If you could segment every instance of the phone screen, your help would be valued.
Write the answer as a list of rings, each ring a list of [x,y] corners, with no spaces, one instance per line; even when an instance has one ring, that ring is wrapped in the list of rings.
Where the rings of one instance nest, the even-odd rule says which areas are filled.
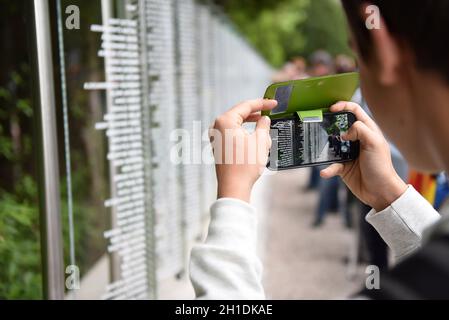
[[[336,162],[344,162],[354,160],[358,154],[358,142],[343,141],[340,136],[349,130],[349,129],[355,121],[355,117],[352,113],[346,112],[341,113],[324,113],[322,122],[302,122],[296,114],[290,118],[276,119],[272,119],[271,130],[272,146],[270,151],[269,162],[267,167],[273,170],[279,170],[317,165]]]

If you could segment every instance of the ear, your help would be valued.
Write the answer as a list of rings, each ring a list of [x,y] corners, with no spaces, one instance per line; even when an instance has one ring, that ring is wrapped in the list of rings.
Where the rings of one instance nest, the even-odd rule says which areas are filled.
[[[397,39],[393,37],[389,31],[387,26],[377,7],[369,3],[364,3],[361,7],[361,13],[371,37],[373,52],[370,53],[371,57],[375,63],[375,73],[378,77],[380,83],[387,86],[395,83],[399,80],[399,76],[401,56],[401,49],[400,44]]]

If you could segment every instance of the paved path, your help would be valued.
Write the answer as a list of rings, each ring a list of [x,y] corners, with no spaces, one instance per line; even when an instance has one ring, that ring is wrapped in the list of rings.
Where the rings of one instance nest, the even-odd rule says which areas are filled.
[[[349,280],[347,274],[346,260],[354,240],[354,235],[344,227],[342,217],[334,214],[327,215],[323,227],[316,229],[311,228],[317,200],[316,192],[303,193],[302,189],[308,181],[309,169],[299,169],[286,171],[275,175],[272,179],[273,200],[271,212],[266,222],[267,228],[266,232],[267,246],[264,259],[264,285],[268,298],[277,299],[335,299],[347,297],[363,284],[363,269],[358,267],[355,279]]]

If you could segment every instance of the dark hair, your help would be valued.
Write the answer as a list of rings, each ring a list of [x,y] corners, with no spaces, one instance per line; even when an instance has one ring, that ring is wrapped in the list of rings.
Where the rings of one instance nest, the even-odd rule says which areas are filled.
[[[414,51],[417,68],[436,72],[445,78],[449,84],[449,1],[445,0],[409,0],[405,1],[393,0],[342,0],[343,5],[358,48],[361,54],[363,59],[369,59],[372,45],[369,31],[367,28],[363,19],[361,5],[364,3],[376,5],[379,9],[380,13],[388,28],[390,33],[400,41],[410,47]]]

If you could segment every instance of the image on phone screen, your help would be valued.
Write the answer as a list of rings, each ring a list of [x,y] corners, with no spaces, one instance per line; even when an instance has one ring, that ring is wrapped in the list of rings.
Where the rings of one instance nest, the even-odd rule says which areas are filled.
[[[351,113],[346,112],[344,113],[324,113],[322,122],[302,122],[297,115],[288,118],[272,120],[271,129],[272,146],[270,151],[269,162],[267,167],[273,170],[279,170],[309,166],[337,162],[344,162],[353,160],[357,157],[358,151],[358,142],[342,141],[341,135],[347,132],[351,126],[355,121],[355,116]]]

